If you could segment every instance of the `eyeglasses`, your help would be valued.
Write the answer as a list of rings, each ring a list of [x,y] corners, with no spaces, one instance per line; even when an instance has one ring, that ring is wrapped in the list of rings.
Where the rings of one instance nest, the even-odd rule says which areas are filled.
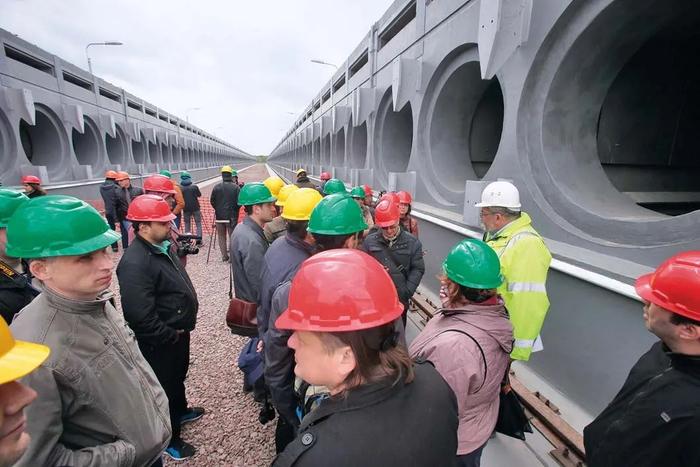
[[[482,218],[495,214],[486,210],[481,210],[479,214],[479,217]]]

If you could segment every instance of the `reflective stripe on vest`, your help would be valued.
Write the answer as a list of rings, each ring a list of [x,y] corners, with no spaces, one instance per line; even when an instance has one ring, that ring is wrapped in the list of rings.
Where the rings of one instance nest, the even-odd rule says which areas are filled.
[[[523,348],[532,348],[535,342],[535,339],[515,339],[514,342],[514,347]]]
[[[535,292],[546,293],[546,287],[544,283],[522,282],[513,282],[508,284],[506,289],[510,292]]]

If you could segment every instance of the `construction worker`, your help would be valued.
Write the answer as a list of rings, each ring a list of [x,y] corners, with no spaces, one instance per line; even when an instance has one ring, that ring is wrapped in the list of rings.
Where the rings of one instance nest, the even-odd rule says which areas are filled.
[[[116,230],[117,218],[117,212],[119,201],[117,190],[119,188],[116,182],[117,172],[108,169],[105,174],[105,181],[100,186],[100,194],[104,204],[105,216],[109,226],[112,230]],[[114,252],[118,252],[118,242],[115,242],[111,247]]]
[[[331,179],[331,175],[327,172],[326,173],[325,171],[321,173],[319,177],[321,182],[318,188],[321,193],[321,194],[325,194],[324,188],[327,181]]]
[[[185,269],[169,247],[171,224],[174,218],[167,203],[160,196],[147,194],[136,198],[130,206],[127,218],[132,222],[136,236],[131,246],[123,255],[116,270],[120,288],[122,310],[126,321],[133,330],[141,352],[153,369],[168,398],[172,438],[165,453],[175,460],[182,460],[193,456],[197,449],[181,439],[181,425],[202,418],[205,409],[198,407],[188,407],[184,383],[189,368],[190,334],[195,327],[199,303],[195,289]]]
[[[0,318],[0,466],[7,467],[14,465],[26,450],[30,442],[30,436],[25,430],[24,409],[36,399],[37,395],[35,391],[18,380],[36,369],[49,355],[50,349],[44,345],[15,340],[6,322]]]
[[[185,201],[184,214],[184,232],[191,232],[193,218],[196,229],[196,234],[201,238],[203,233],[202,224],[201,209],[199,199],[202,195],[198,185],[194,184],[190,173],[186,171],[181,171],[180,176],[181,181],[180,183],[184,201]],[[201,239],[195,243],[202,245]]]
[[[295,183],[299,188],[308,188],[319,189],[308,177],[306,170],[300,167],[296,172],[297,179]]]
[[[584,429],[584,441],[586,453],[586,464],[592,467],[631,465],[638,466],[700,466],[700,450],[697,446],[700,423],[700,306],[700,251],[686,251],[669,258],[652,273],[641,276],[636,282],[635,289],[644,302],[643,315],[646,328],[660,339],[635,364],[618,394],[596,419]]]
[[[127,172],[120,171],[116,173],[115,181],[117,185],[116,194],[117,192],[117,220],[120,227],[120,231],[122,239],[122,248],[127,249],[129,242],[129,233],[130,224],[126,218],[129,206],[132,200],[138,196],[144,194],[144,190],[140,188],[131,185],[130,177]]]
[[[452,389],[458,401],[459,415],[457,462],[459,466],[478,467],[483,449],[494,431],[498,417],[501,383],[510,364],[509,356],[513,346],[512,328],[503,301],[497,294],[496,289],[503,282],[499,260],[495,252],[481,240],[466,239],[453,247],[443,262],[443,274],[440,278],[442,306],[410,345],[409,352],[412,358],[430,361]]]
[[[277,176],[271,176],[263,181],[263,184],[269,189],[273,196],[277,197],[278,194],[281,188],[285,186],[285,182],[281,178]]]
[[[381,265],[364,252],[352,249],[339,249],[320,253],[305,261],[293,279],[289,295],[289,307],[276,321],[276,328],[293,332],[287,344],[294,352],[294,373],[309,384],[327,387],[331,395],[301,421],[297,436],[273,462],[274,467],[327,465],[332,458],[344,465],[395,465],[440,466],[453,465],[457,446],[457,406],[453,392],[430,363],[414,363],[403,346],[399,345],[394,323],[403,311],[391,279]]]
[[[404,312],[402,318],[404,326],[406,325],[409,302],[420,283],[425,272],[425,266],[423,258],[421,241],[400,228],[400,217],[398,203],[385,199],[376,206],[375,213],[375,224],[378,228],[371,232],[364,240],[362,249],[377,259],[388,271],[398,292],[400,301],[404,304]]]
[[[374,219],[374,208],[373,191],[371,187],[368,184],[362,185],[362,189],[363,187],[365,193],[364,202],[367,207],[368,207],[373,219]]]
[[[511,359],[528,361],[532,353],[543,349],[540,333],[549,305],[545,284],[551,259],[551,255],[542,238],[532,226],[530,216],[522,210],[518,189],[512,183],[505,181],[497,181],[486,186],[481,195],[481,202],[476,204],[480,211],[480,218],[485,230],[483,240],[496,251],[500,259],[502,273],[506,279],[497,291],[504,298],[514,330],[515,345],[511,355]]]
[[[406,191],[399,191],[397,195],[399,199],[399,209],[402,228],[412,235],[418,238],[419,234],[418,221],[411,215],[412,197],[410,193]]]
[[[26,195],[31,199],[39,196],[43,196],[47,195],[46,191],[41,187],[41,181],[38,176],[30,175],[26,175],[21,178],[21,183],[23,186]]]
[[[234,282],[235,296],[240,299],[252,303],[259,304],[260,296],[260,280],[263,264],[263,259],[269,245],[264,235],[263,228],[264,224],[271,221],[277,212],[273,203],[277,200],[263,183],[247,183],[241,190],[238,202],[245,208],[246,216],[242,223],[237,226],[231,236],[230,249],[232,274],[235,279]]]
[[[38,295],[38,290],[32,286],[26,265],[18,258],[11,258],[6,255],[7,233],[6,229],[10,218],[17,210],[29,202],[29,198],[19,192],[0,188],[0,314],[7,323],[11,323],[15,315]]]
[[[220,251],[224,262],[229,261],[228,244],[228,239],[237,223],[239,207],[238,201],[240,188],[234,179],[233,174],[234,170],[229,166],[222,166],[221,171],[222,181],[214,187],[210,196],[210,203],[214,209],[215,213],[215,227]]]
[[[181,189],[179,185],[173,179],[172,173],[168,170],[163,169],[159,173],[159,174],[166,177],[172,181],[175,188],[174,201],[175,199],[175,206],[173,209],[173,213],[176,217],[174,223],[179,231],[181,220],[181,212],[183,211],[185,204]]]
[[[365,203],[366,192],[362,186],[356,186],[351,190],[350,195],[357,203],[362,210],[363,218],[368,227],[364,232],[364,236],[368,235],[374,224],[374,219],[369,207]]]
[[[266,366],[270,379],[266,381],[271,392],[273,385],[275,391],[288,389],[289,373],[284,371],[280,378],[277,374],[277,366],[281,365],[288,370],[289,365],[285,358],[289,353],[284,342],[279,347],[276,339],[268,349],[267,333],[270,315],[272,296],[279,285],[291,279],[301,263],[314,253],[314,240],[307,230],[309,219],[313,210],[322,198],[318,191],[310,188],[301,188],[292,192],[286,200],[282,216],[287,225],[286,233],[283,238],[273,243],[264,255],[261,277],[261,293],[260,302],[257,312],[258,333],[265,349]],[[275,439],[278,454],[294,437],[294,430],[297,425],[296,414],[293,407],[278,408],[279,414]]]
[[[282,215],[286,200],[292,192],[300,189],[296,185],[290,184],[281,188],[276,196],[278,200],[274,203],[278,208],[280,215],[276,216],[273,220],[265,224],[263,230],[267,241],[271,244],[278,238],[284,236],[288,225]]]
[[[10,219],[7,229],[7,255],[29,259],[31,272],[42,283],[42,293],[16,316],[11,327],[15,338],[46,345],[53,350],[50,356],[37,370],[24,377],[23,382],[39,394],[37,400],[27,408],[27,430],[31,437],[29,448],[17,465],[22,466],[53,465],[83,465],[148,466],[160,463],[160,457],[171,436],[166,395],[148,363],[143,357],[129,328],[112,304],[113,294],[109,289],[112,278],[113,260],[106,250],[118,237],[96,210],[85,202],[69,196],[45,196],[31,201]]]
[[[324,195],[328,195],[340,193],[346,194],[348,193],[344,183],[340,179],[334,178],[327,181],[324,186],[323,193]]]

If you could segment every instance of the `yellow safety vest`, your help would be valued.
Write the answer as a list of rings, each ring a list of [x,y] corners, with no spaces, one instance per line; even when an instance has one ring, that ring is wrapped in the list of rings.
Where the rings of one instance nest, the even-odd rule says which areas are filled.
[[[520,217],[493,234],[486,233],[483,240],[494,249],[500,258],[501,271],[506,280],[498,289],[498,293],[504,298],[514,330],[514,347],[510,357],[516,360],[529,360],[533,345],[541,330],[550,304],[546,290],[546,279],[551,260],[551,255],[542,238],[531,226],[531,217],[523,212]]]

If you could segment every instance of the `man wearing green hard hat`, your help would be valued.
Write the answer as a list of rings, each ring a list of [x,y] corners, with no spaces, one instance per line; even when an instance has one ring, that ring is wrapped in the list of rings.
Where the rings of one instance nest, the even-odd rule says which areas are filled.
[[[109,289],[112,278],[113,261],[107,249],[118,237],[96,210],[85,202],[69,196],[48,195],[34,199],[15,211],[7,226],[7,256],[29,259],[31,272],[42,284],[42,293],[16,316],[11,327],[16,338],[46,345],[54,351],[39,368],[24,378],[23,382],[38,393],[38,399],[27,410],[27,431],[32,436],[28,449],[17,465],[24,466],[49,465],[130,465],[149,466],[159,462],[171,436],[168,414],[168,400],[152,369],[142,355],[131,331],[113,305],[113,294]]]
[[[198,246],[202,244],[201,238],[203,233],[202,226],[202,222],[201,209],[199,199],[202,195],[200,190],[197,184],[193,183],[192,178],[190,173],[183,170],[180,174],[180,183],[181,189],[185,203],[184,211],[184,225],[183,232],[192,232],[192,220],[194,220],[196,229],[196,233],[200,238],[197,242]]]
[[[13,318],[21,309],[32,301],[40,293],[31,284],[31,277],[28,272],[27,266],[21,259],[8,257],[6,253],[6,246],[7,240],[6,229],[10,218],[17,209],[30,201],[27,196],[19,192],[0,188],[0,314],[7,323],[11,323]]]
[[[323,187],[323,194],[328,195],[340,193],[343,194],[347,194],[347,190],[344,183],[340,179],[332,178],[325,183]]]
[[[498,256],[486,243],[475,239],[466,239],[453,247],[444,261],[440,295],[442,307],[411,344],[409,351],[411,357],[430,361],[452,389],[458,401],[459,413],[457,465],[478,466],[484,448],[494,430],[498,416],[501,384],[510,365],[510,353],[513,348],[513,332],[503,300],[496,290],[504,281]]]

